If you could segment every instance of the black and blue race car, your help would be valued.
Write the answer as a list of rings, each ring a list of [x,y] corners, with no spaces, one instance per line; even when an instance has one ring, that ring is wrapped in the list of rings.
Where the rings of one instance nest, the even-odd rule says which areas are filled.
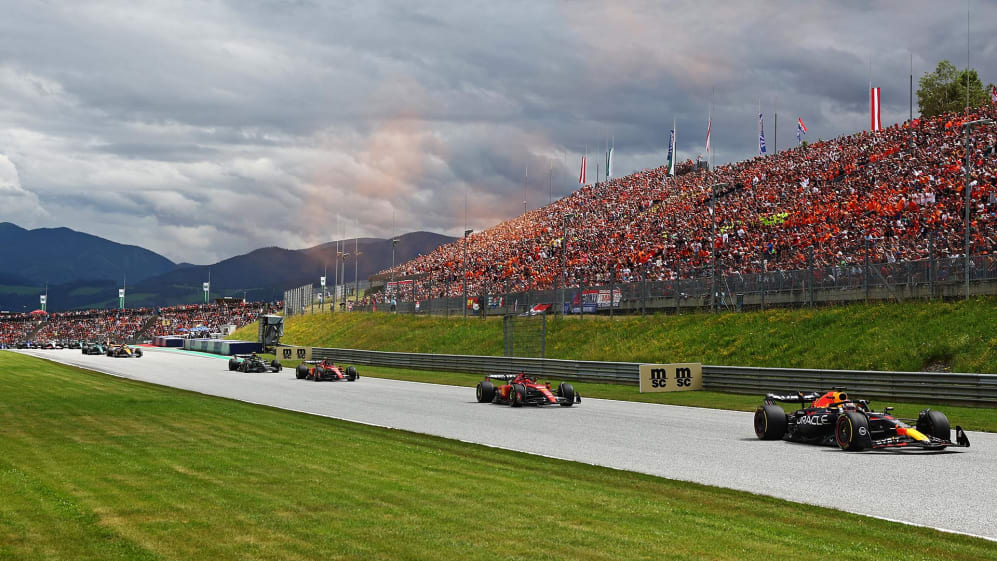
[[[754,416],[754,428],[757,438],[765,440],[785,440],[802,443],[837,446],[843,450],[856,451],[875,449],[920,448],[930,450],[938,450],[954,446],[967,448],[970,444],[961,426],[955,427],[956,441],[952,442],[949,420],[942,412],[930,409],[921,410],[917,419],[900,419],[891,415],[893,407],[887,407],[881,412],[872,411],[867,400],[852,401],[842,387],[826,392],[800,392],[782,395],[768,394]],[[779,403],[800,403],[800,409],[787,414]]]

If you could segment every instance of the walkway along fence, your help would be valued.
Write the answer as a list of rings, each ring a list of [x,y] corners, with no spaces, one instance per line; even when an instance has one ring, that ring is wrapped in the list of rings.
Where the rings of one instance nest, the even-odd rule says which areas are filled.
[[[588,284],[569,283],[568,287],[516,293],[505,289],[476,294],[456,295],[463,287],[458,279],[442,285],[421,279],[398,285],[396,312],[441,315],[498,315],[523,312],[538,304],[550,304],[550,313],[590,314],[641,313],[660,311],[679,313],[683,310],[721,310],[764,309],[768,307],[801,307],[855,302],[925,300],[963,298],[966,294],[965,272],[966,260],[961,257],[946,257],[903,262],[874,262],[867,258],[864,262],[824,267],[810,265],[807,269],[749,274],[728,274],[712,282],[707,270],[705,276],[668,280],[655,280],[649,266],[631,272],[627,283],[614,279]],[[974,296],[997,294],[997,255],[976,255],[969,262],[969,293]],[[355,310],[390,311],[390,305],[381,303],[369,306],[356,306]],[[447,298],[428,298],[441,291],[452,295]]]
[[[921,402],[936,402],[989,407],[997,405],[997,375],[980,374],[862,371],[762,368],[703,365],[704,389],[735,393],[757,394],[760,400],[765,393],[774,392],[824,390],[843,385],[848,391],[864,398],[882,398]],[[640,363],[580,361],[535,358],[405,353],[315,347],[312,352],[313,359],[328,359],[351,364],[423,370],[485,374],[502,374],[523,371],[554,379],[606,382],[637,385]]]

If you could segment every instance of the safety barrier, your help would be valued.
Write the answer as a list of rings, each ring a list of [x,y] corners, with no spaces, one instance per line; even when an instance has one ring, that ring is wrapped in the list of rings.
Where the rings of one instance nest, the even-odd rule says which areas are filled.
[[[940,402],[979,406],[997,406],[997,375],[983,374],[830,370],[739,367],[703,365],[704,390],[763,395],[769,392],[810,391],[842,386],[855,395],[864,398],[883,398],[921,402]],[[639,363],[582,361],[534,358],[406,353],[314,347],[312,351],[312,359],[330,359],[345,363],[406,369],[485,374],[503,374],[524,371],[555,379],[618,383],[634,385],[638,383]]]

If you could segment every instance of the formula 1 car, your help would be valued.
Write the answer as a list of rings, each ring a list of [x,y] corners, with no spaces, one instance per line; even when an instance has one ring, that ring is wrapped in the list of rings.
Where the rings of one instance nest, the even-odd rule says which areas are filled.
[[[304,361],[296,367],[296,378],[317,381],[321,381],[325,380],[332,381],[346,380],[351,382],[357,380],[359,376],[354,366],[343,367],[330,360],[322,360],[320,361]]]
[[[82,347],[82,354],[87,355],[104,355],[106,352],[104,346],[99,343],[85,343]]]
[[[851,401],[842,387],[823,393],[816,392],[782,395],[768,394],[754,416],[754,430],[759,439],[768,440],[782,439],[794,442],[824,445],[837,445],[843,450],[854,451],[912,447],[931,450],[938,450],[953,446],[968,447],[970,443],[961,426],[956,426],[956,442],[952,442],[949,421],[942,412],[929,409],[921,410],[917,419],[899,419],[891,415],[892,407],[886,407],[881,413],[870,409],[868,400]],[[788,414],[775,402],[800,403],[801,409]]]
[[[280,362],[275,359],[268,363],[263,359],[254,353],[246,355],[246,354],[232,356],[228,363],[228,367],[229,371],[236,371],[248,373],[279,372],[283,369]]]
[[[118,358],[139,358],[143,356],[142,348],[132,347],[126,344],[110,344],[106,349],[106,356]]]
[[[523,372],[513,375],[490,375],[476,385],[476,398],[479,403],[493,403],[508,404],[513,407],[519,407],[523,405],[535,405],[540,406],[552,404],[557,404],[568,407],[581,402],[581,395],[575,392],[571,383],[563,383],[559,384],[555,394],[549,382],[540,382],[535,377]],[[491,380],[500,380],[507,383],[496,386]]]

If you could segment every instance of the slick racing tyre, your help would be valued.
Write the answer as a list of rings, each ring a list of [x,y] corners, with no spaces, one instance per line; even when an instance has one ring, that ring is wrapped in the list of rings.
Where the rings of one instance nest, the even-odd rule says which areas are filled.
[[[923,434],[930,437],[934,437],[946,440],[950,440],[951,433],[948,419],[942,412],[929,409],[920,412],[916,425],[916,429]]]
[[[773,404],[765,404],[757,409],[754,416],[754,428],[757,438],[764,440],[775,440],[780,439],[785,435],[787,427],[787,416],[784,410],[780,406]]]
[[[282,370],[282,366],[280,362],[275,359],[271,362],[271,366],[276,372],[280,372]]]
[[[353,366],[348,366],[345,372],[347,380],[351,382],[357,380],[359,376],[355,367]]]
[[[308,370],[307,366],[303,364],[299,364],[295,369],[295,373],[296,379],[305,379],[308,375]]]
[[[488,403],[494,400],[496,388],[490,381],[482,381],[477,384],[476,391],[476,398],[479,403]]]
[[[854,411],[845,411],[839,416],[836,424],[835,433],[836,442],[842,450],[853,451],[860,451],[872,447],[872,442],[869,427],[868,419],[864,414]]]
[[[321,381],[321,380],[325,373],[325,369],[320,366],[316,366],[312,373],[312,377],[313,381]]]
[[[526,397],[526,388],[521,384],[513,384],[510,389],[509,397],[511,407],[520,407],[524,404]]]
[[[239,361],[233,358],[231,358],[228,362],[228,367],[229,371],[234,371],[238,369],[239,365]]]
[[[143,355],[143,351],[140,349],[135,349],[134,354],[135,357],[137,358],[141,358]]]
[[[573,387],[570,383],[562,383],[558,385],[557,393],[558,397],[563,397],[564,399],[560,405],[567,407],[574,405],[575,395]]]

